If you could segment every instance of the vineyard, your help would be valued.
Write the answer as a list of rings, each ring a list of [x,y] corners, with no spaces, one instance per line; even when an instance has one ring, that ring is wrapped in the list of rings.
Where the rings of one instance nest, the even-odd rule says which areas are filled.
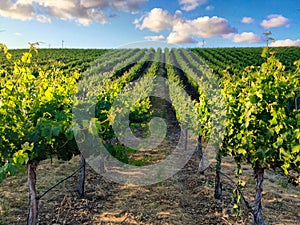
[[[300,49],[296,47],[282,48],[174,49],[115,49],[111,50],[53,49],[37,49],[34,45],[28,50],[8,50],[5,45],[1,45],[0,70],[0,182],[1,198],[7,198],[7,185],[11,184],[19,192],[15,179],[22,177],[20,189],[27,194],[23,186],[27,181],[29,188],[29,206],[20,196],[21,210],[12,217],[6,201],[0,201],[0,212],[3,224],[25,224],[50,224],[92,224],[296,224],[300,219],[299,210],[300,201],[299,178],[300,168]],[[270,180],[279,179],[292,189],[287,195],[288,202],[279,201],[280,195],[272,190]],[[275,195],[275,203],[281,207],[268,208],[263,199],[268,196],[267,190]],[[280,222],[268,212],[281,214],[283,207],[285,215]]]

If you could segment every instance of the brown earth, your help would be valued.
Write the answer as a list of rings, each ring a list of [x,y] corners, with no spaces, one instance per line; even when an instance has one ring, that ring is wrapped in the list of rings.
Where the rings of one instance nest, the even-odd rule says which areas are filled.
[[[231,213],[232,183],[223,176],[223,199],[219,202],[213,199],[214,187],[214,171],[210,168],[202,176],[198,171],[199,161],[195,155],[181,171],[171,178],[160,183],[144,187],[117,184],[105,179],[88,167],[87,169],[86,190],[84,198],[79,198],[76,191],[78,183],[78,176],[73,177],[50,192],[40,201],[40,209],[39,224],[143,224],[251,224],[251,216],[245,209],[240,218],[235,218]],[[286,178],[273,171],[266,171],[264,184],[263,207],[263,215],[267,224],[280,224],[289,225],[300,224],[300,188],[287,183]],[[16,177],[8,177],[0,187],[0,212],[2,223],[6,225],[15,224],[26,224],[27,202],[27,187],[25,174],[20,174]],[[79,158],[76,157],[69,162],[62,162],[55,159],[52,165],[49,160],[42,162],[38,169],[38,191],[44,190],[78,167]],[[243,178],[248,183],[243,192],[248,200],[253,201],[255,183],[250,169],[245,166]],[[223,172],[234,178],[234,163],[226,158],[223,164]]]

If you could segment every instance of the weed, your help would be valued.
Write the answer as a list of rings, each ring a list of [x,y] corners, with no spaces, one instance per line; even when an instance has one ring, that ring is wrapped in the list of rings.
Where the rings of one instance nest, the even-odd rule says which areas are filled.
[[[278,181],[278,182],[281,186],[283,188],[287,188],[288,186],[288,180],[283,178],[280,178]]]

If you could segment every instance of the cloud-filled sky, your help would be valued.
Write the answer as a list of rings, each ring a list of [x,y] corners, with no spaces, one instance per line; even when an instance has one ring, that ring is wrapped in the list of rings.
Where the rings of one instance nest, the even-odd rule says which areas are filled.
[[[283,1],[273,0],[264,1],[258,0],[243,1],[239,0],[139,0],[7,0],[0,0],[0,42],[7,44],[9,48],[28,48],[28,42],[40,42],[41,47],[58,48],[62,46],[72,48],[113,48],[134,42],[147,41],[159,41],[184,47],[193,47],[205,45],[207,47],[237,47],[241,46],[252,47],[265,45],[264,32],[271,31],[274,39],[273,46],[300,46],[300,0],[287,0]]]

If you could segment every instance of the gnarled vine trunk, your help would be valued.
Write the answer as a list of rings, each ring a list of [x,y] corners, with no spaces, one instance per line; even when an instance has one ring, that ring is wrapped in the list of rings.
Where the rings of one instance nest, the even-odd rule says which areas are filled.
[[[27,175],[29,190],[29,211],[27,219],[27,225],[34,225],[38,224],[38,202],[36,188],[36,170],[38,163],[37,161],[29,161],[27,165]]]
[[[256,191],[253,209],[252,208],[253,214],[253,223],[256,225],[265,225],[264,221],[261,214],[262,206],[261,204],[262,200],[263,183],[264,177],[264,169],[262,168],[255,168],[254,171],[256,183]]]

